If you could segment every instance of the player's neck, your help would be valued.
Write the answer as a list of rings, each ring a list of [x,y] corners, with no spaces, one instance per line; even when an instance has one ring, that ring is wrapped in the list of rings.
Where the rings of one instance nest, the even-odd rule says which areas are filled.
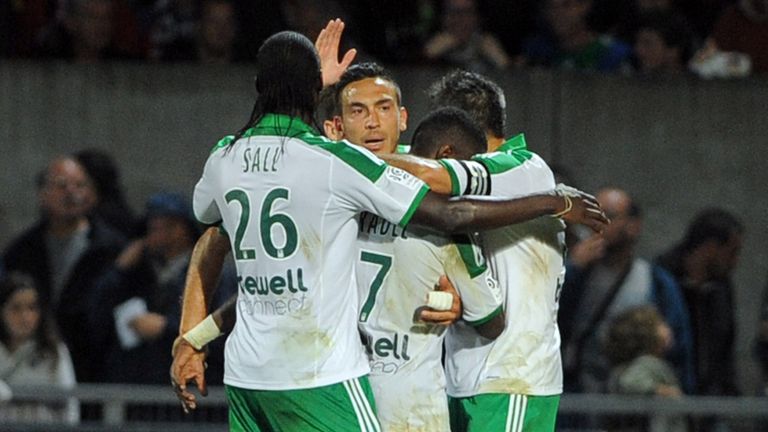
[[[487,135],[487,148],[488,152],[493,152],[495,151],[505,143],[505,139],[502,137],[498,137],[490,135]]]

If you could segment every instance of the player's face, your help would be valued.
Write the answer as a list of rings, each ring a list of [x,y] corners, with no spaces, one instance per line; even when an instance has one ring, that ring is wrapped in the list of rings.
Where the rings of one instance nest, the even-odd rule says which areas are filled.
[[[406,129],[407,123],[407,112],[404,108],[399,106],[396,88],[391,82],[380,78],[367,78],[349,84],[344,88],[341,95],[342,113],[340,128],[344,138],[354,144],[362,146],[375,153],[386,154],[395,152],[400,137],[400,133]]]
[[[37,292],[33,289],[21,289],[12,294],[2,309],[2,321],[10,338],[15,341],[23,341],[31,338],[39,325],[40,315]]]

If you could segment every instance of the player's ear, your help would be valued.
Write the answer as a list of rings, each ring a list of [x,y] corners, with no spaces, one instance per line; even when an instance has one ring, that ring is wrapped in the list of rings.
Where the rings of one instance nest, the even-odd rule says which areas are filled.
[[[448,144],[444,144],[437,151],[435,159],[451,158],[455,157],[455,152],[452,146]]]
[[[400,132],[404,132],[407,128],[407,124],[408,114],[407,109],[404,107],[400,107],[400,115],[399,128]]]
[[[338,134],[343,135],[344,130],[343,129],[343,123],[340,116],[334,116],[332,120],[336,131]]]

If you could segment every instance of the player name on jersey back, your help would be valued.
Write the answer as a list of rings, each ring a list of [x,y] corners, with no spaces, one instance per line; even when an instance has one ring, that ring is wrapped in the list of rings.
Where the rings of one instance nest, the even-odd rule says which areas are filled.
[[[360,233],[370,235],[395,238],[400,237],[407,240],[406,230],[396,224],[392,223],[381,217],[367,212],[362,212],[359,217],[359,225]]]

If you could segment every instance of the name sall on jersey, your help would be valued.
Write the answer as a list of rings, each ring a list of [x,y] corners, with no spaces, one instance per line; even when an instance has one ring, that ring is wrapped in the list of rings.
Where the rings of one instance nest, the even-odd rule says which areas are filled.
[[[302,267],[295,269],[288,269],[284,275],[264,276],[247,276],[237,275],[238,284],[241,295],[238,302],[241,306],[242,311],[250,315],[256,314],[269,315],[284,315],[297,312],[303,309],[308,289],[304,284]],[[270,294],[274,295],[269,298],[265,298],[260,296],[269,296]],[[286,297],[275,299],[274,296]]]
[[[408,353],[408,348],[409,336],[395,333],[392,338],[384,337],[374,339],[372,335],[362,335],[366,351],[371,359],[370,364],[373,373],[382,374],[395,374],[403,364],[411,359]]]
[[[283,154],[283,148],[275,145],[267,145],[265,146],[249,147],[244,150],[243,155],[243,163],[242,168],[243,172],[276,172],[277,168],[278,162]]]
[[[367,212],[362,212],[359,216],[359,229],[360,233],[394,238],[399,237],[407,240],[406,230],[400,227],[399,225],[392,223],[381,217]]]

